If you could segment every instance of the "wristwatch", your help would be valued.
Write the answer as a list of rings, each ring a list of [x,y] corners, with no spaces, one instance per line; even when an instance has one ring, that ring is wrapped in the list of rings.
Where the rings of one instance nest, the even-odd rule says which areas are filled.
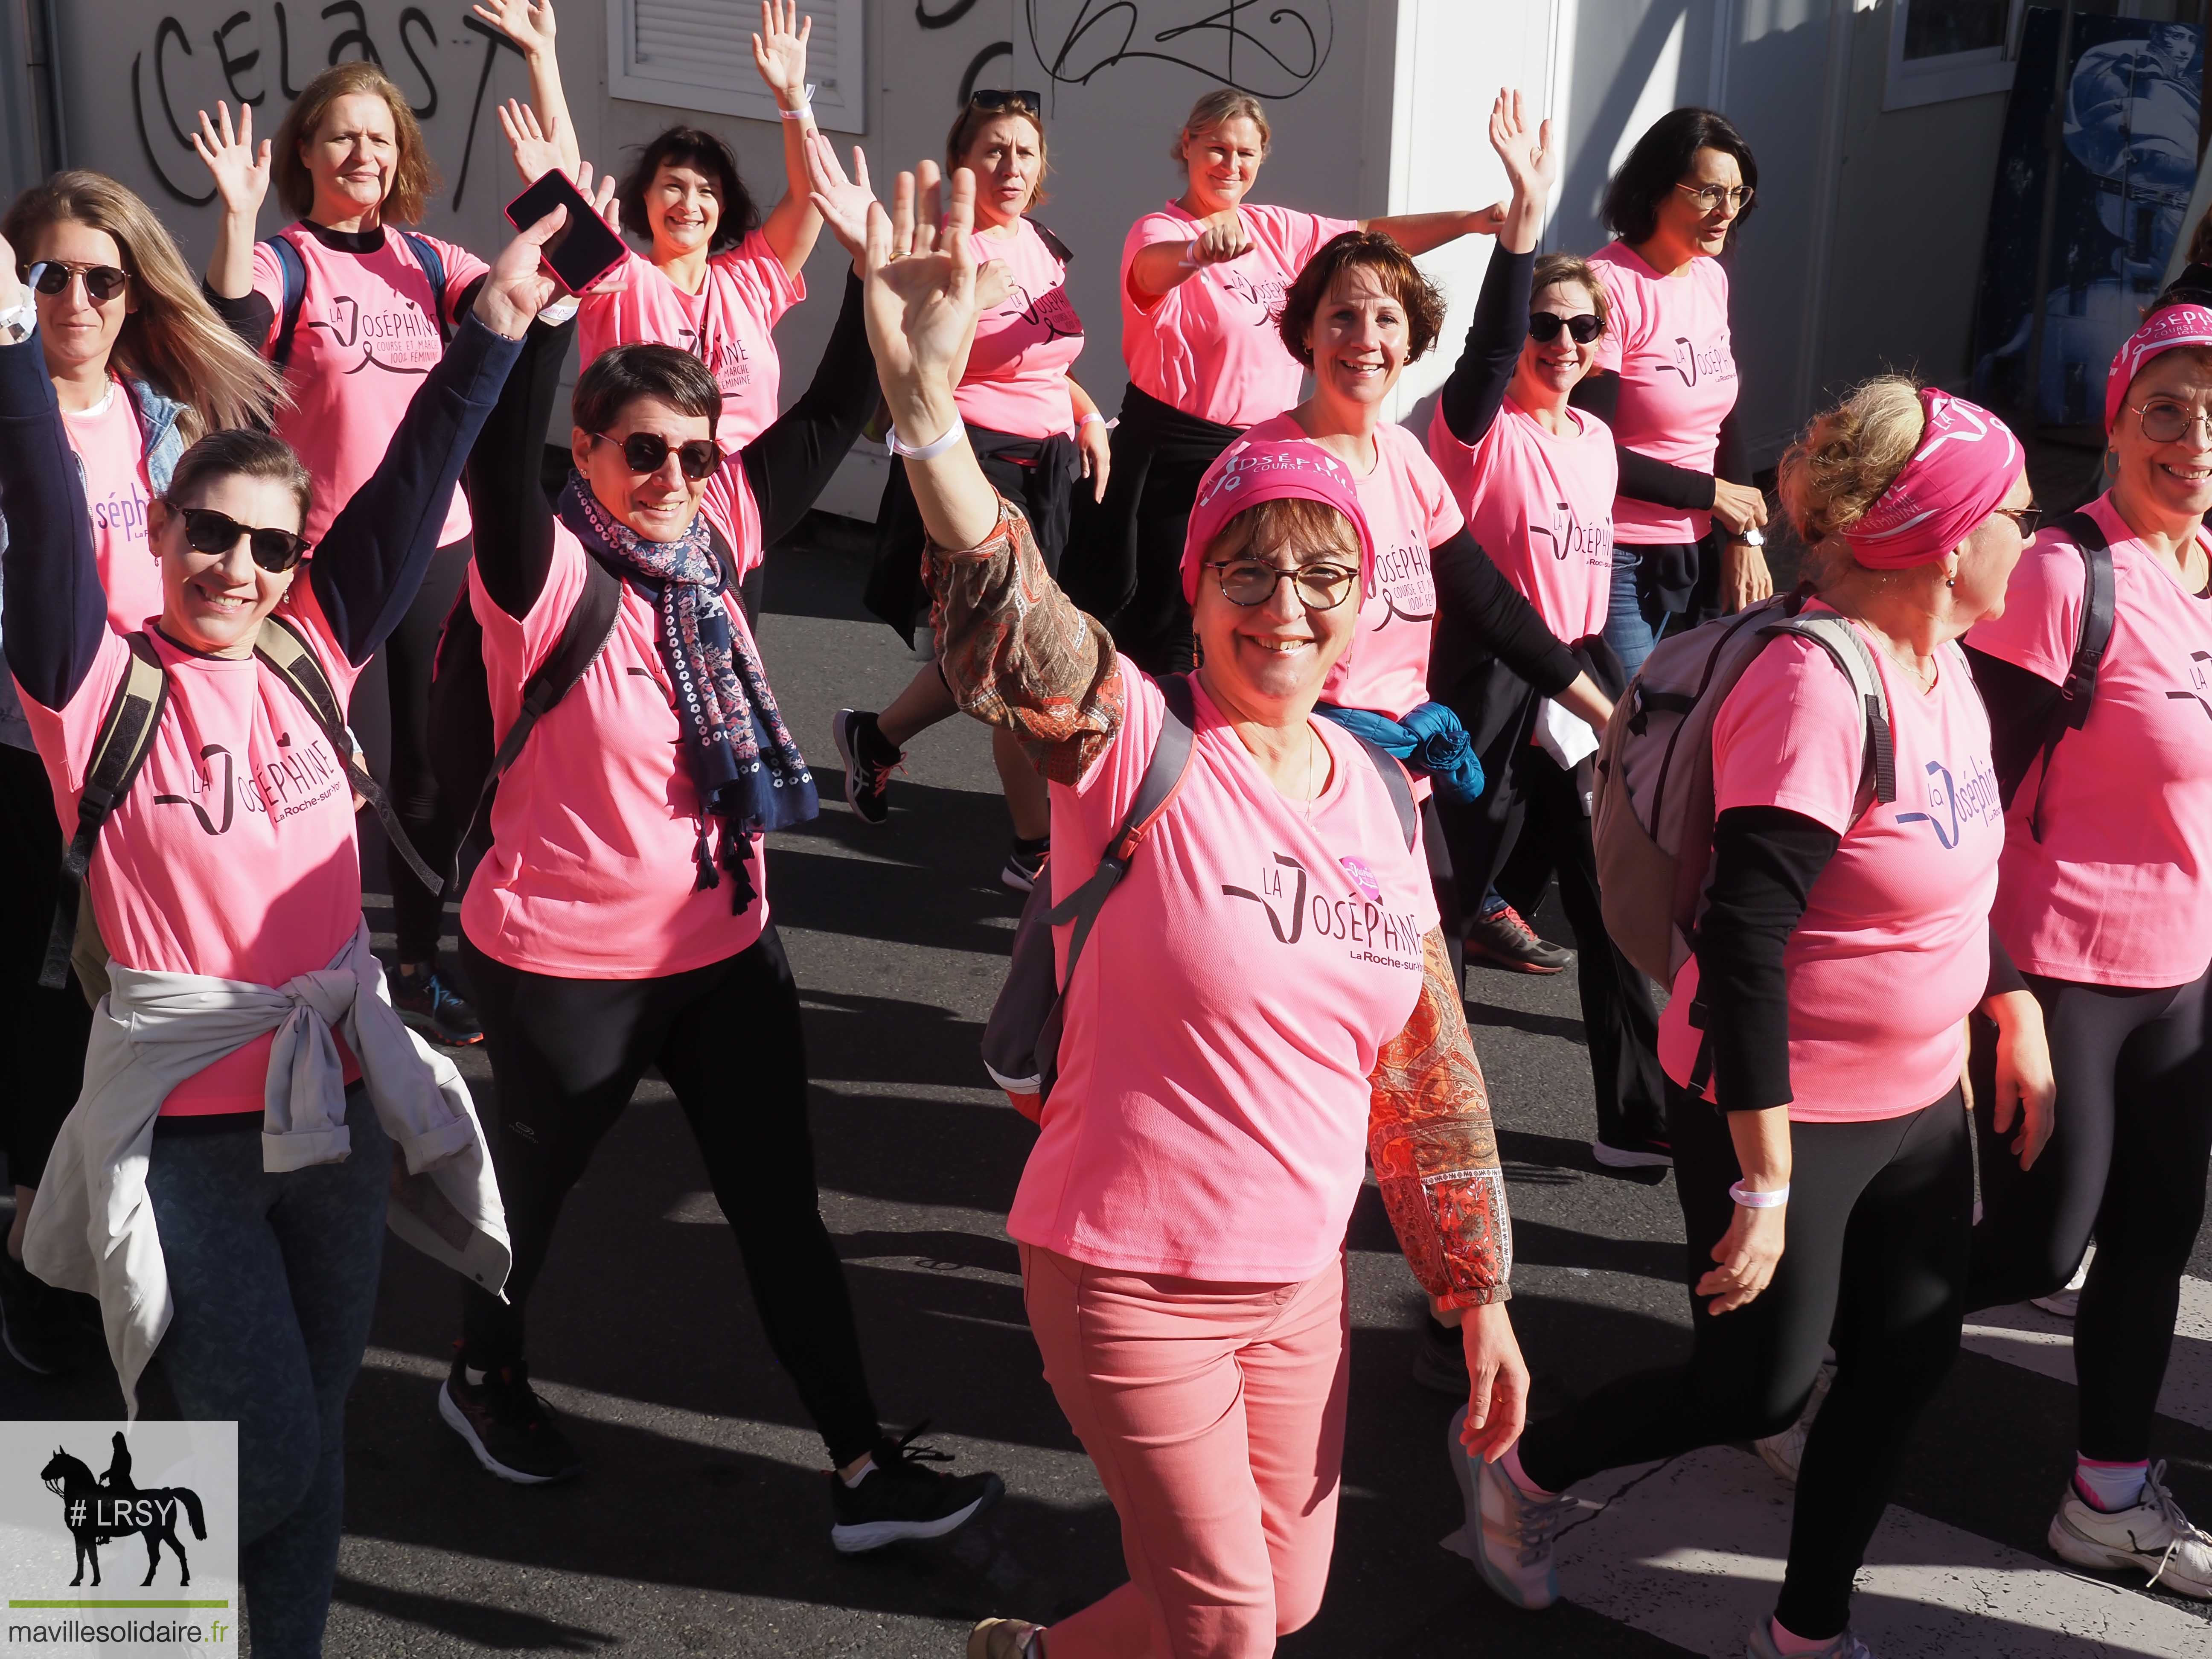
[[[22,302],[11,308],[0,312],[0,344],[19,344],[28,339],[35,329],[36,312],[34,303],[27,296]]]
[[[1755,526],[1741,532],[1730,532],[1727,539],[1748,546],[1764,548],[1765,538],[1760,529]]]

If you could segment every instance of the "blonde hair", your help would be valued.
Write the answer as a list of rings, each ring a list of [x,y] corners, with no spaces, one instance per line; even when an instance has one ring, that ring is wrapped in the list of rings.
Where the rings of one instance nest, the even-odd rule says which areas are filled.
[[[1602,326],[1610,326],[1610,302],[1594,268],[1583,258],[1562,252],[1540,255],[1533,267],[1530,291],[1532,297],[1551,286],[1574,283],[1584,288],[1592,301],[1594,313]]]
[[[441,184],[416,116],[403,94],[374,62],[354,60],[331,66],[314,76],[289,106],[271,144],[273,181],[280,203],[296,217],[304,217],[313,210],[314,187],[311,173],[299,154],[301,145],[316,136],[331,105],[339,98],[356,94],[375,94],[386,105],[394,125],[396,162],[392,182],[380,212],[383,218],[410,226],[418,222]]]
[[[1235,88],[1223,87],[1205,94],[1196,100],[1170,148],[1170,159],[1188,171],[1184,149],[1188,139],[1212,132],[1240,118],[1251,119],[1260,133],[1263,159],[1272,143],[1272,129],[1262,103],[1255,96]]]
[[[999,117],[1016,117],[1028,120],[1037,136],[1038,172],[1024,210],[1024,214],[1048,203],[1048,198],[1043,184],[1050,171],[1048,145],[1042,114],[1026,97],[1011,96],[1008,104],[996,109],[984,109],[971,101],[964,106],[948,132],[946,143],[946,177],[966,165],[965,155],[977,130]]]
[[[1917,447],[1926,420],[1917,383],[1905,375],[1883,375],[1862,382],[1833,408],[1816,416],[1780,460],[1778,483],[1782,502],[1800,537],[1810,548],[1835,537],[1863,518],[1901,472]]]
[[[143,200],[117,179],[89,170],[66,170],[18,194],[0,223],[0,232],[27,261],[40,234],[56,222],[74,222],[106,233],[117,244],[137,307],[125,317],[112,352],[113,367],[185,406],[179,428],[187,441],[219,428],[268,423],[281,398],[281,378],[259,356],[246,347],[212,309],[173,239]]]

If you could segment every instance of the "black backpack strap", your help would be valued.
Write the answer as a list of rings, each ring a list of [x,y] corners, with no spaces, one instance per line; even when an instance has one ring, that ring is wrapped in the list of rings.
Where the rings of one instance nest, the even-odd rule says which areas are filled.
[[[131,659],[96,737],[80,799],[76,831],[64,854],[54,918],[38,983],[44,988],[58,989],[66,984],[84,880],[104,823],[131,790],[151,747],[169,689],[167,675],[147,635],[142,632],[125,636]]]
[[[262,240],[277,263],[280,276],[279,325],[268,360],[281,375],[287,367],[304,306],[307,271],[303,257],[288,237],[279,233]]]
[[[1384,749],[1347,727],[1342,728],[1358,741],[1383,781],[1398,816],[1407,849],[1413,849],[1419,832],[1419,810],[1413,799],[1407,770],[1399,760]]]
[[[1078,960],[1103,903],[1126,872],[1132,858],[1172,800],[1185,775],[1194,742],[1194,702],[1188,676],[1171,674],[1157,681],[1165,702],[1161,729],[1130,810],[1089,879],[1048,913],[1047,921],[1053,926],[1076,924],[1068,947],[1064,985],[1071,983]]]
[[[451,345],[451,331],[447,319],[447,275],[441,255],[429,239],[416,232],[402,229],[398,234],[425,273],[432,290],[434,319],[443,347]]]
[[[486,820],[501,778],[520,756],[536,723],[572,690],[606,645],[615,627],[623,592],[623,580],[595,558],[586,556],[584,587],[550,652],[523,685],[517,716],[493,755],[477,799],[458,845],[466,848]]]
[[[1030,216],[1024,216],[1029,224],[1036,232],[1040,240],[1049,252],[1064,265],[1071,264],[1075,256],[1065,242],[1043,222]]]
[[[2084,725],[2094,695],[2101,661],[2113,633],[2116,604],[2114,570],[2108,542],[2092,514],[2078,510],[2058,520],[2057,527],[2074,541],[2086,567],[2083,605],[2074,656],[2060,692],[2064,704],[2063,723],[2064,729],[2079,730]],[[2045,745],[2045,759],[2057,740],[2055,732]]]
[[[362,765],[357,744],[324,669],[306,639],[280,612],[268,616],[255,648],[255,657],[279,678],[307,708],[328,740],[354,791],[373,805],[394,849],[432,894],[442,892],[444,879],[428,868],[408,837],[386,792]]]

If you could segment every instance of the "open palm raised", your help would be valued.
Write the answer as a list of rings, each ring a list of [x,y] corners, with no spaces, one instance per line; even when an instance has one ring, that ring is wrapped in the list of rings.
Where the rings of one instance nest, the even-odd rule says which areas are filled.
[[[915,173],[899,174],[890,214],[877,203],[869,210],[865,278],[866,317],[871,345],[895,410],[902,395],[936,392],[949,398],[951,369],[965,356],[977,317],[976,262],[970,242],[975,193],[974,175],[964,168],[955,171],[948,199],[940,189],[939,167],[925,160]]]

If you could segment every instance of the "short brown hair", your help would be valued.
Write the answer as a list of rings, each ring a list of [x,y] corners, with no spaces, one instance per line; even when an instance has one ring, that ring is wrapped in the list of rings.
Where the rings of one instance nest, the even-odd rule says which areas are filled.
[[[331,66],[314,76],[289,106],[271,144],[274,183],[280,203],[295,216],[305,217],[313,207],[313,181],[299,153],[301,144],[314,137],[336,100],[354,94],[374,94],[385,102],[393,120],[397,160],[392,182],[380,211],[381,217],[403,224],[418,223],[441,183],[416,117],[403,94],[375,63],[349,61]]]
[[[1594,268],[1582,257],[1559,252],[1540,255],[1533,267],[1530,291],[1532,298],[1551,286],[1572,283],[1583,287],[1591,299],[1594,313],[1602,326],[1610,327],[1610,303]]]
[[[1234,515],[1224,524],[1206,550],[1208,559],[1231,560],[1252,551],[1272,551],[1279,546],[1297,554],[1322,551],[1342,552],[1358,566],[1363,556],[1357,528],[1336,507],[1305,497],[1279,497],[1261,502]]]
[[[723,396],[714,375],[696,355],[659,342],[637,342],[613,347],[592,361],[579,378],[572,399],[573,424],[588,433],[606,432],[631,403],[641,398],[654,397],[688,416],[705,417],[712,426],[719,423]]]
[[[1305,339],[1316,313],[1339,275],[1354,267],[1376,270],[1386,289],[1407,312],[1408,330],[1407,363],[1419,360],[1437,342],[1446,315],[1446,305],[1439,291],[1420,271],[1403,247],[1387,234],[1371,231],[1346,231],[1324,246],[1307,264],[1288,291],[1279,321],[1279,334],[1291,355],[1310,369],[1314,359]]]
[[[1223,86],[1202,95],[1194,105],[1170,149],[1170,159],[1188,171],[1185,147],[1190,138],[1210,133],[1240,118],[1252,120],[1260,132],[1263,160],[1272,143],[1271,125],[1262,104],[1255,95],[1234,88]]]
[[[291,491],[298,507],[301,525],[306,524],[312,508],[312,479],[291,447],[270,433],[249,428],[233,428],[210,434],[188,447],[175,464],[163,501],[173,505],[193,505],[193,499],[208,485],[224,477],[240,477],[276,483]]]
[[[946,141],[946,178],[966,163],[963,159],[976,128],[1000,116],[1016,116],[1030,121],[1037,136],[1039,171],[1024,212],[1044,205],[1048,199],[1043,182],[1050,172],[1048,145],[1042,114],[1024,95],[1008,94],[1008,102],[1000,108],[986,109],[971,101],[963,106],[949,131]]]

